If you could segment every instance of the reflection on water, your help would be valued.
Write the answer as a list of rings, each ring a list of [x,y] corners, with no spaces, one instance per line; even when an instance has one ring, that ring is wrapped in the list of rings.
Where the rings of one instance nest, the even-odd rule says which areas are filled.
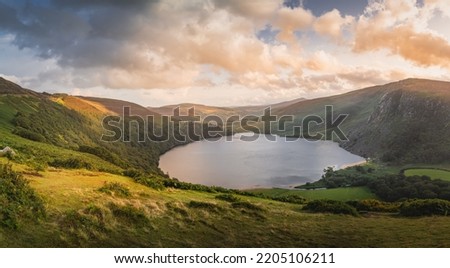
[[[171,176],[187,182],[241,189],[250,188],[262,188],[279,187],[286,188],[299,185],[320,179],[324,168],[331,166],[338,168],[365,160],[361,157],[352,154],[339,147],[337,143],[327,141],[287,140],[278,137],[276,142],[268,140],[261,134],[256,141],[248,142],[236,138],[226,141],[226,137],[214,142],[204,140],[176,148],[161,156],[160,163],[160,168]]]

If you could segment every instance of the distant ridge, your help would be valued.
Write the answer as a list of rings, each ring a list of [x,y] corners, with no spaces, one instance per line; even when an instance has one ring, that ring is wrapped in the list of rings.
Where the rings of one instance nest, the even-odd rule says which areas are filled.
[[[0,77],[0,94],[12,94],[31,95],[37,96],[40,94],[36,92],[28,89],[23,88],[20,86],[10,81],[5,79],[2,77]]]

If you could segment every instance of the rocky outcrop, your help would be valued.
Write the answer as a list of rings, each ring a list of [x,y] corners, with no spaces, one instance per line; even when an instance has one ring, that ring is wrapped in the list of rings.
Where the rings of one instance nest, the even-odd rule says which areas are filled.
[[[411,90],[407,88],[400,88],[387,91],[381,98],[364,124],[357,125],[349,131],[349,141],[341,143],[343,147],[350,151],[360,155],[376,157],[389,162],[402,162],[437,163],[450,160],[450,101],[446,95],[435,95],[432,89],[423,88],[423,90]]]

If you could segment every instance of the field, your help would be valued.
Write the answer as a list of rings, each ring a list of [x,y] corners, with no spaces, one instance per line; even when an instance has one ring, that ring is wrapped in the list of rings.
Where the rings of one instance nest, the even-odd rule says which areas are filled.
[[[325,199],[329,199],[343,201],[357,200],[370,199],[377,199],[376,195],[370,192],[370,190],[366,187],[347,187],[345,188],[326,189],[308,190],[300,190],[278,189],[263,189],[251,190],[254,192],[263,193],[267,195],[276,197],[283,196],[296,195],[301,196],[309,200]]]
[[[136,183],[133,179],[120,175],[130,167],[138,167],[148,172],[145,176],[161,179],[162,174],[151,168],[156,166],[159,152],[169,148],[164,146],[136,147],[118,143],[109,147],[102,143],[96,143],[98,129],[90,129],[72,117],[73,111],[47,101],[39,107],[39,99],[6,95],[0,98],[2,109],[0,116],[0,147],[11,146],[18,154],[10,160],[6,157],[0,158],[0,164],[11,163],[13,170],[21,173],[30,183],[17,188],[11,181],[12,176],[4,173],[0,177],[0,247],[301,247],[450,247],[450,217],[432,217],[408,218],[376,212],[352,216],[305,212],[302,204],[290,204],[252,196],[236,195],[217,198],[220,194],[211,189],[199,191],[164,188],[159,190]],[[294,190],[272,189],[258,191],[274,197],[281,197],[294,194],[311,200],[318,199],[352,200],[371,199],[376,198],[366,187],[323,190]],[[44,142],[33,141],[12,133],[17,114],[28,130],[47,135]],[[94,154],[81,151],[78,145],[87,145],[92,149],[99,147],[120,157],[121,161],[101,153]],[[68,164],[82,162],[88,170]],[[43,212],[34,217],[36,208]],[[357,174],[355,170],[350,170],[348,175]],[[87,135],[79,137],[80,130]],[[387,169],[376,172],[393,172]],[[40,118],[50,118],[41,122]],[[41,113],[32,115],[36,110]]]
[[[441,179],[446,181],[450,181],[450,171],[437,169],[409,169],[405,170],[405,175],[408,176],[412,176],[416,175],[421,176],[428,176],[433,179]]]
[[[381,214],[370,214],[358,217],[339,215],[307,213],[301,210],[301,205],[288,204],[252,197],[237,196],[243,203],[239,206],[234,206],[228,202],[216,199],[217,194],[191,191],[168,189],[158,191],[133,182],[130,178],[106,173],[78,170],[50,169],[39,174],[28,174],[26,166],[15,165],[15,169],[24,171],[32,186],[45,201],[47,209],[47,217],[37,223],[20,227],[16,230],[0,229],[0,247],[195,247],[446,247],[450,246],[450,235],[447,231],[450,221],[449,217],[404,218]],[[99,190],[106,183],[116,183],[129,190],[129,196],[120,196],[115,192],[108,194]],[[355,196],[363,197],[364,189],[346,189]],[[310,191],[322,194],[328,191]]]

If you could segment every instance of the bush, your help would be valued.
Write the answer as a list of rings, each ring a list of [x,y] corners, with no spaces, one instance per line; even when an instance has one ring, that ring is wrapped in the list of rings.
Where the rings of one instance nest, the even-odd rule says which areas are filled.
[[[350,215],[357,216],[358,214],[357,210],[353,207],[343,202],[334,200],[315,200],[307,203],[307,205],[303,207],[303,210],[306,210],[311,212],[320,213],[345,214]]]
[[[128,169],[123,171],[123,175],[134,179],[140,177],[144,176],[142,175],[144,174],[140,171],[135,169]]]
[[[38,133],[36,133],[26,129],[18,127],[19,128],[14,129],[13,133],[23,138],[28,139],[34,141],[41,142],[45,142],[46,140],[44,136]]]
[[[0,226],[13,229],[19,228],[20,223],[26,220],[35,220],[45,216],[45,208],[42,200],[29,185],[28,181],[20,174],[13,171],[10,165],[0,165]]]
[[[380,212],[385,212],[390,213],[399,212],[400,204],[398,203],[383,202],[378,200],[372,199],[366,199],[368,200],[352,201],[348,201],[347,204],[355,208],[359,211]]]
[[[155,177],[138,177],[134,178],[134,181],[141,184],[153,189],[158,190],[164,190],[166,187],[163,180]]]
[[[217,212],[222,209],[217,204],[205,202],[195,201],[190,201],[188,204],[189,207],[192,208],[203,209],[214,212]]]
[[[255,211],[263,211],[264,209],[257,205],[251,203],[247,201],[242,201],[240,202],[236,202],[232,203],[233,208],[238,208],[247,209]]]
[[[398,175],[387,175],[376,179],[368,183],[368,187],[379,197],[386,201],[397,201],[401,199],[431,199],[435,198],[440,199],[450,199],[450,182],[439,180],[433,180],[426,176],[414,176],[406,177],[402,174]]]
[[[79,230],[83,230],[91,234],[96,231],[102,231],[105,229],[102,223],[98,222],[95,218],[92,218],[87,215],[85,215],[75,210],[68,210],[70,211],[65,212],[62,219],[61,218],[60,224],[63,228]]]
[[[418,200],[406,201],[401,205],[400,210],[400,215],[407,216],[431,216],[435,215],[440,216],[446,216],[450,215],[450,201],[437,199],[430,199],[426,200]]]
[[[99,191],[107,194],[116,196],[121,197],[129,197],[131,194],[128,188],[123,185],[123,184],[116,182],[105,182],[103,186],[97,190]]]
[[[113,203],[112,202],[109,206],[113,215],[120,221],[121,221],[127,224],[132,224],[139,227],[144,227],[150,224],[149,220],[143,211],[130,205],[122,206],[117,205]]]
[[[92,165],[82,160],[74,158],[71,158],[63,160],[57,159],[49,163],[50,166],[58,168],[77,169],[84,169],[82,168],[88,169],[92,169]]]
[[[218,195],[214,198],[221,200],[232,203],[233,202],[237,202],[241,200],[240,198],[235,196],[231,194],[221,194],[219,195]]]
[[[288,203],[299,204],[304,204],[306,201],[306,199],[300,196],[296,195],[289,195],[285,196],[273,197],[272,199],[276,201]]]

